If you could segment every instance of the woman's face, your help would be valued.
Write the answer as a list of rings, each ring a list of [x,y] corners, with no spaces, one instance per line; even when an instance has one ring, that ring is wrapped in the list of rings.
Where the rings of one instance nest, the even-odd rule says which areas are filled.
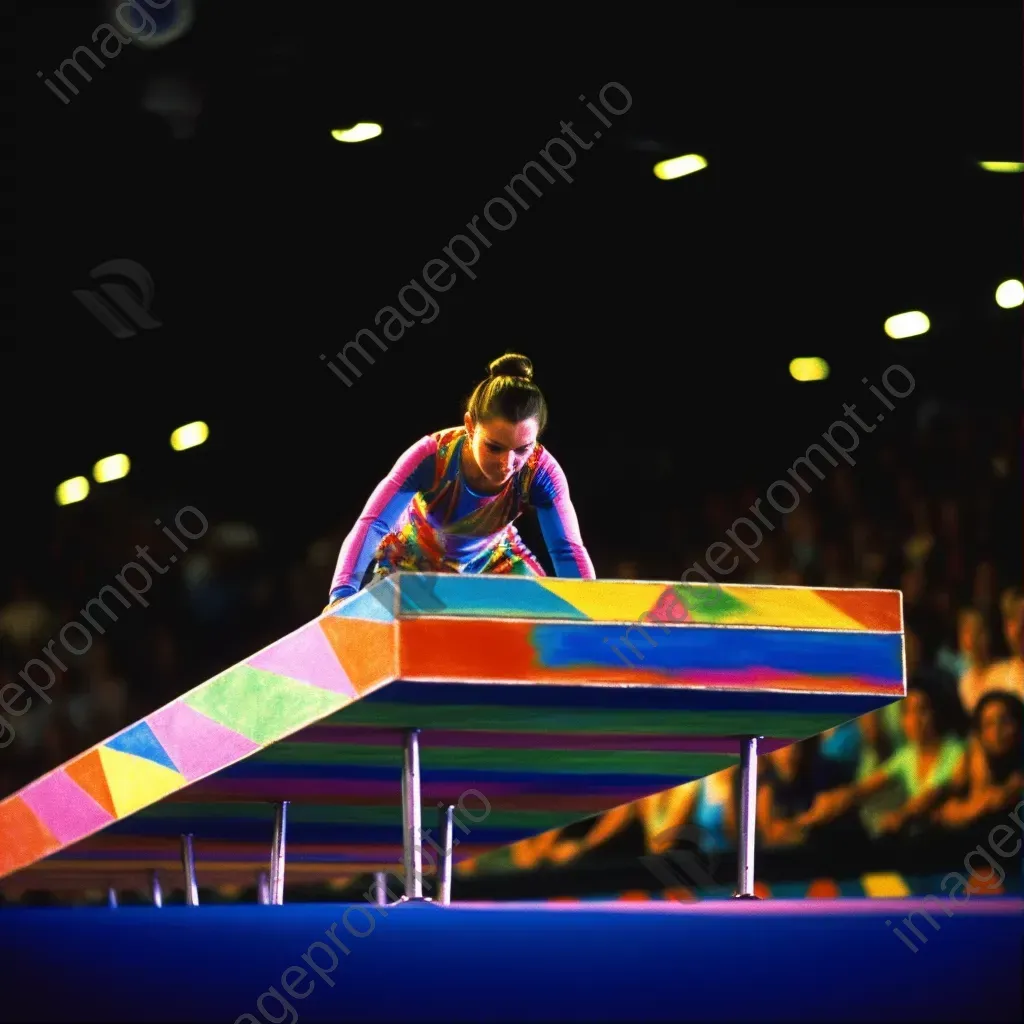
[[[496,487],[504,485],[524,464],[534,449],[539,431],[538,421],[533,418],[514,423],[501,419],[493,419],[476,423],[466,414],[464,422],[469,439],[471,454],[481,473],[488,483]]]
[[[982,709],[979,721],[979,739],[985,752],[993,756],[1004,756],[1020,745],[1019,729],[1003,700],[992,700]]]
[[[904,700],[902,722],[904,733],[909,743],[918,743],[933,738],[935,731],[934,718],[930,702],[926,695],[919,691],[913,691]]]

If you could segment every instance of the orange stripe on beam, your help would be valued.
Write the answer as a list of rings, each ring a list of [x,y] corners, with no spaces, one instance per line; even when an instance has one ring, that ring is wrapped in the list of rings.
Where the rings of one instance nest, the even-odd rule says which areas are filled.
[[[867,629],[884,632],[901,633],[903,628],[900,593],[891,591],[879,592],[847,590],[816,590],[822,598],[845,614],[859,622]]]

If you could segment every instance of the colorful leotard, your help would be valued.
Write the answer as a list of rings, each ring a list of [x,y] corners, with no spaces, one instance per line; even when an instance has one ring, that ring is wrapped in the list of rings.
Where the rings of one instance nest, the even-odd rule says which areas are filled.
[[[462,472],[462,451],[468,435],[461,425],[428,435],[408,449],[374,491],[341,549],[330,593],[332,601],[356,593],[371,562],[375,561],[374,576],[400,571],[480,573],[546,574],[512,523],[526,509],[534,508],[557,576],[593,579],[594,567],[583,544],[564,473],[550,453],[538,443],[520,470],[494,495],[480,495],[469,488]]]

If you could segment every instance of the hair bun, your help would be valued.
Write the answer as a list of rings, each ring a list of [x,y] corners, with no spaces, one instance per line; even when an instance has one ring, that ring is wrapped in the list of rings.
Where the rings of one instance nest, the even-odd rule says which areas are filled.
[[[491,378],[502,376],[525,379],[532,382],[533,374],[533,365],[530,359],[521,354],[513,353],[507,353],[490,363],[489,368],[489,374]]]

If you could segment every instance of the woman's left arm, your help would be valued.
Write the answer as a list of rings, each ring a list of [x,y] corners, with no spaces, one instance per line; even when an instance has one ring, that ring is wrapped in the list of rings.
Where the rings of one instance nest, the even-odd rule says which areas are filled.
[[[541,455],[529,490],[528,504],[536,510],[544,540],[558,577],[593,579],[597,577],[592,562],[581,537],[577,516],[570,499],[568,485],[564,472],[556,461],[545,448]]]

